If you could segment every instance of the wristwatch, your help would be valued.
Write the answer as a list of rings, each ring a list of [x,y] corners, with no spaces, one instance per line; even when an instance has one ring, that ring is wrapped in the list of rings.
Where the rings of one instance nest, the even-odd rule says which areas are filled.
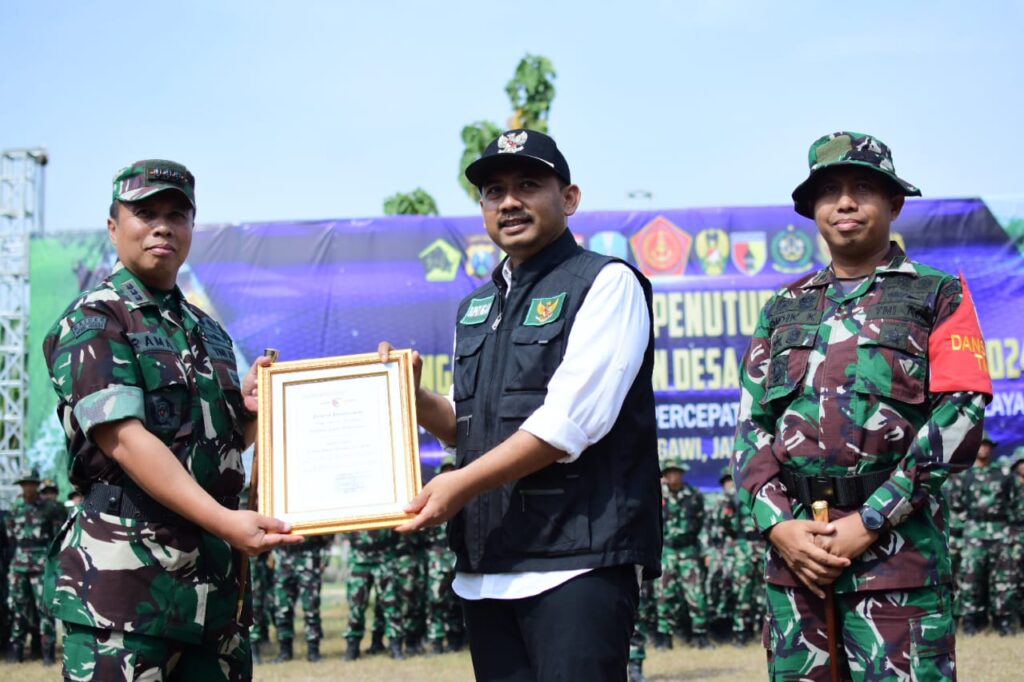
[[[859,508],[859,514],[865,528],[871,531],[881,531],[886,521],[885,517],[873,508],[865,505]]]

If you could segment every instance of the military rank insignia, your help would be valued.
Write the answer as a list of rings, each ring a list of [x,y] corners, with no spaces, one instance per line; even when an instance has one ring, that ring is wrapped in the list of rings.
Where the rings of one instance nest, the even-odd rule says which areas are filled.
[[[529,307],[526,318],[523,324],[526,326],[542,326],[556,321],[560,316],[566,295],[564,292],[556,296],[547,298],[533,298]]]

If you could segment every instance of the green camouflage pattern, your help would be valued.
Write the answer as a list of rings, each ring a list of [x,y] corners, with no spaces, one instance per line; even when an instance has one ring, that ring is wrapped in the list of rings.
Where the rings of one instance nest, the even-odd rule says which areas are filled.
[[[8,643],[10,632],[10,611],[7,599],[8,593],[8,568],[13,549],[11,541],[9,540],[6,521],[8,512],[0,508],[0,643]]]
[[[243,486],[244,427],[250,416],[243,406],[233,344],[220,325],[185,300],[180,290],[154,295],[128,270],[119,263],[109,277],[77,298],[50,329],[44,342],[44,354],[58,399],[57,414],[66,431],[71,484],[86,491],[94,481],[122,483],[125,473],[86,436],[95,425],[136,417],[165,444],[202,488],[216,498],[238,496]],[[62,527],[60,544],[49,556],[47,598],[57,618],[80,625],[195,643],[228,631],[234,624],[239,589],[237,555],[226,542],[190,524],[173,526],[145,522],[81,509]]]
[[[252,655],[247,635],[242,627],[234,624],[215,636],[198,644],[190,644],[171,639],[142,635],[137,633],[87,627],[71,622],[65,622],[63,677],[73,682],[131,682],[169,680],[183,680],[209,682],[247,682],[252,679]]]
[[[727,570],[731,577],[731,611],[734,634],[755,634],[763,620],[766,609],[766,602],[763,572],[763,566],[767,543],[758,531],[752,515],[744,505],[736,504],[736,538],[732,541]]]
[[[959,619],[961,612],[959,581],[962,570],[962,556],[964,544],[963,531],[966,521],[966,511],[963,505],[958,503],[962,488],[962,472],[950,475],[942,489],[949,510],[948,533],[948,542],[952,574],[953,600],[954,615]]]
[[[692,634],[696,636],[706,635],[707,607],[704,586],[704,566],[699,535],[703,525],[704,511],[703,495],[691,484],[684,482],[678,490],[673,490],[667,485],[663,485],[664,547],[662,557],[662,574],[656,583],[657,621],[657,632],[669,635],[679,628],[688,615]]]
[[[274,550],[276,561],[273,584],[273,618],[278,640],[294,640],[294,616],[296,603],[301,601],[305,625],[304,635],[307,642],[312,641],[319,642],[323,637],[320,609],[324,562],[323,551],[330,543],[333,535],[309,536],[301,544],[280,546]]]
[[[193,175],[184,165],[171,161],[159,159],[150,159],[136,162],[119,170],[113,177],[112,201],[133,202],[140,201],[159,192],[171,189],[179,191],[186,196],[194,208],[195,204],[195,180]]]
[[[890,148],[877,138],[861,133],[845,131],[839,131],[819,138],[810,146],[808,154],[809,177],[792,192],[796,212],[813,220],[812,191],[814,186],[813,179],[815,174],[825,168],[843,165],[861,166],[882,174],[894,183],[903,194],[920,197],[921,192],[917,187],[897,176]]]
[[[270,566],[269,559],[272,553],[268,552],[255,557],[250,558],[250,574],[252,601],[252,625],[249,632],[250,642],[262,642],[269,640],[269,629],[273,622],[273,590],[275,569]]]
[[[455,572],[456,554],[449,548],[445,526],[441,525],[427,530],[424,534],[428,541],[428,560],[426,569],[427,589],[427,637],[434,642],[446,639],[460,641],[465,638],[465,628],[460,604],[452,588]]]
[[[737,529],[737,506],[734,496],[724,494],[716,499],[706,517],[705,531],[706,535],[705,552],[706,578],[705,589],[709,621],[731,620],[733,611],[732,595],[733,591],[732,578],[732,555]]]
[[[370,602],[371,590],[376,593],[375,604],[379,606],[381,600],[380,596],[385,575],[390,568],[386,564],[386,557],[396,541],[394,534],[383,530],[375,531],[358,531],[349,535],[350,547],[349,573],[346,579],[346,593],[348,605],[348,620],[345,638],[361,640],[365,633],[366,612]],[[375,612],[374,623],[374,632],[384,632],[384,621],[383,612]]]
[[[629,660],[642,662],[646,657],[646,644],[648,637],[657,630],[657,604],[655,594],[655,581],[650,580],[641,582],[639,594],[637,613],[634,624],[633,632],[630,639]]]
[[[962,301],[961,284],[955,277],[909,260],[894,242],[885,260],[858,286],[844,294],[828,267],[781,288],[765,305],[742,366],[739,421],[733,463],[740,501],[752,511],[757,529],[763,533],[782,520],[812,518],[810,509],[790,498],[779,477],[782,466],[804,475],[858,475],[896,467],[890,476],[864,503],[886,517],[890,528],[834,582],[837,593],[871,589],[904,589],[950,582],[952,573],[946,539],[947,506],[940,489],[950,473],[966,469],[973,461],[981,437],[986,395],[963,392],[932,394],[928,391],[928,338],[931,330],[949,317]],[[769,551],[765,580],[775,585],[797,586],[798,581],[773,548]],[[833,509],[834,521],[856,510]]]
[[[418,602],[425,593],[425,583],[423,577],[423,568],[419,553],[423,540],[422,534],[417,533],[404,535],[388,530],[394,537],[394,542],[385,555],[384,562],[386,568],[384,572],[378,598],[385,620],[385,633],[389,640],[403,640],[407,636],[415,636],[418,632]]]
[[[7,611],[10,615],[10,629],[8,637],[11,644],[24,644],[28,634],[38,630],[44,650],[55,641],[55,620],[48,612],[43,596],[44,578],[43,574],[47,548],[59,530],[66,516],[64,507],[58,503],[38,497],[34,502],[27,502],[22,496],[15,499],[11,509],[4,519],[5,535],[13,542],[13,555],[8,568],[6,598]]]
[[[938,585],[903,591],[862,591],[836,595],[836,616],[841,634],[840,650],[845,651],[849,675],[842,678],[858,682],[889,682],[895,680],[922,682],[945,682],[956,679],[955,656],[955,624],[948,585]],[[771,615],[763,630],[763,642],[768,654],[769,679],[775,682],[790,681],[827,682],[831,680],[823,602],[804,589],[767,585],[767,597]]]
[[[1019,476],[1011,469],[1011,485],[1012,491],[1009,517],[1010,521],[1010,529],[1009,534],[1011,563],[1013,567],[1015,578],[1012,592],[1010,596],[1011,607],[1017,615],[1020,624],[1024,626],[1024,477]],[[1020,454],[1021,448],[1018,448],[1016,454]]]
[[[960,614],[965,619],[981,623],[990,616],[994,619],[1009,618],[1015,609],[1016,584],[1018,577],[1013,555],[1013,539],[1010,535],[1014,491],[1013,480],[998,464],[991,462],[984,466],[979,462],[958,477],[959,489],[953,502],[955,511],[964,514],[963,545],[959,580]]]

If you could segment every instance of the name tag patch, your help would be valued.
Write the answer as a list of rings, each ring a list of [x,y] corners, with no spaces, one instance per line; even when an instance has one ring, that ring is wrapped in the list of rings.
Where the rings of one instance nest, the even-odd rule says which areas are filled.
[[[526,326],[542,326],[556,321],[560,316],[566,295],[565,291],[557,296],[545,298],[533,298],[529,307],[526,318],[523,324]]]
[[[176,348],[170,338],[160,334],[149,332],[138,332],[136,333],[128,333],[127,335],[134,351],[137,353],[168,352],[176,352]]]
[[[468,325],[476,325],[485,322],[488,318],[494,301],[495,295],[493,294],[484,298],[472,298],[465,313],[461,319],[459,324]]]

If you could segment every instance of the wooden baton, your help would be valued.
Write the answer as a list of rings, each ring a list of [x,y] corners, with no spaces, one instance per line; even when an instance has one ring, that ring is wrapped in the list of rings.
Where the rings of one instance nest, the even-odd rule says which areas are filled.
[[[828,645],[829,663],[832,682],[841,682],[842,678],[841,673],[842,668],[838,652],[838,626],[836,615],[833,586],[828,584],[825,588],[825,615]],[[812,513],[815,521],[823,523],[829,523],[829,510],[828,501],[819,500],[812,503]]]

